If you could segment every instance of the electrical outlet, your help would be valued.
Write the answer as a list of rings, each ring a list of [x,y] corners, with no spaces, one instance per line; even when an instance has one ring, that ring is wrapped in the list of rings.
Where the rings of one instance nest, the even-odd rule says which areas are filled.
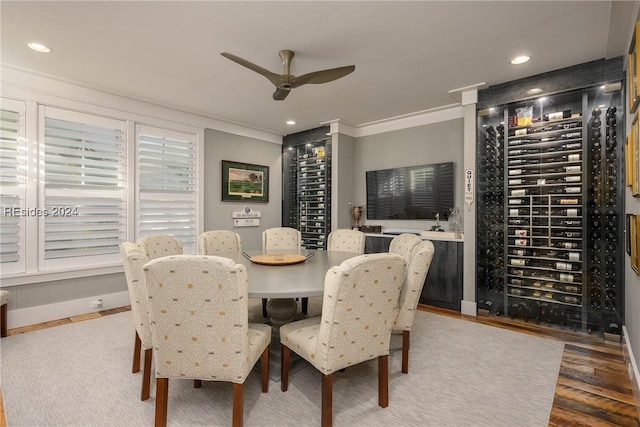
[[[92,309],[101,308],[103,304],[102,302],[102,298],[98,298],[97,300],[91,301],[90,305]]]

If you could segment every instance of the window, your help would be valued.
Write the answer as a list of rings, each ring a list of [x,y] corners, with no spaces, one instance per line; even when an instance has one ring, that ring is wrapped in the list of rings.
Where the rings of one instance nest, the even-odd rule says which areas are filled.
[[[40,206],[47,214],[39,216],[40,236],[39,248],[41,270],[75,267],[101,266],[120,262],[119,244],[126,239],[126,122],[48,107],[41,107],[40,114],[41,128],[40,141]]]
[[[155,234],[164,234],[174,236],[182,243],[185,253],[197,253],[196,219],[197,215],[196,167],[196,135],[139,125],[136,132],[137,148],[138,193],[136,216],[137,238]]]
[[[0,111],[0,203],[2,210],[2,219],[0,223],[0,269],[6,274],[25,272],[26,264],[25,258],[26,236],[26,216],[24,211],[26,195],[26,157],[27,153],[25,131],[25,103],[2,98],[2,107]]]

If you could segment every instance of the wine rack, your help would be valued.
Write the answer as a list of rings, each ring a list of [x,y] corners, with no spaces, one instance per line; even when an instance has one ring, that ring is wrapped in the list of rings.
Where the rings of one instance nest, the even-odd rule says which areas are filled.
[[[286,211],[283,215],[283,225],[296,228],[301,231],[302,243],[303,248],[321,250],[326,248],[326,242],[330,227],[331,198],[330,193],[330,144],[326,139],[321,141],[311,142],[285,148],[283,157],[286,163],[284,167],[287,172],[284,185],[287,196]]]
[[[620,150],[617,131],[621,117],[621,92],[606,93],[600,87],[515,102],[478,115],[478,256],[478,308],[488,313],[589,331],[596,330],[619,334],[623,308],[620,277],[623,271],[622,234],[623,201]]]

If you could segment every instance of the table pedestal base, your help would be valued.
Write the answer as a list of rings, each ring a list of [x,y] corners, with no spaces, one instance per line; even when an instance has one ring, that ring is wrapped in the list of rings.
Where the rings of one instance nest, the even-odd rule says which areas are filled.
[[[272,337],[270,347],[270,358],[269,375],[270,379],[276,382],[280,382],[281,368],[281,347],[279,330],[282,325],[289,323],[295,320],[299,320],[296,315],[298,310],[298,306],[294,298],[284,298],[282,299],[269,299],[267,303],[267,311],[270,319],[269,323],[272,328]],[[310,364],[292,352],[291,356],[290,371],[292,373]],[[256,364],[256,369],[259,370],[259,364]]]

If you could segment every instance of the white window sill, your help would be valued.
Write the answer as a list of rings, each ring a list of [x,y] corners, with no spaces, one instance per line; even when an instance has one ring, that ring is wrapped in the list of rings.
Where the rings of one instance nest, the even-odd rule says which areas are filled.
[[[5,287],[62,280],[77,278],[94,276],[124,272],[122,265],[113,265],[111,266],[97,267],[88,269],[60,270],[54,270],[43,272],[24,273],[8,275],[2,277],[0,287]]]

